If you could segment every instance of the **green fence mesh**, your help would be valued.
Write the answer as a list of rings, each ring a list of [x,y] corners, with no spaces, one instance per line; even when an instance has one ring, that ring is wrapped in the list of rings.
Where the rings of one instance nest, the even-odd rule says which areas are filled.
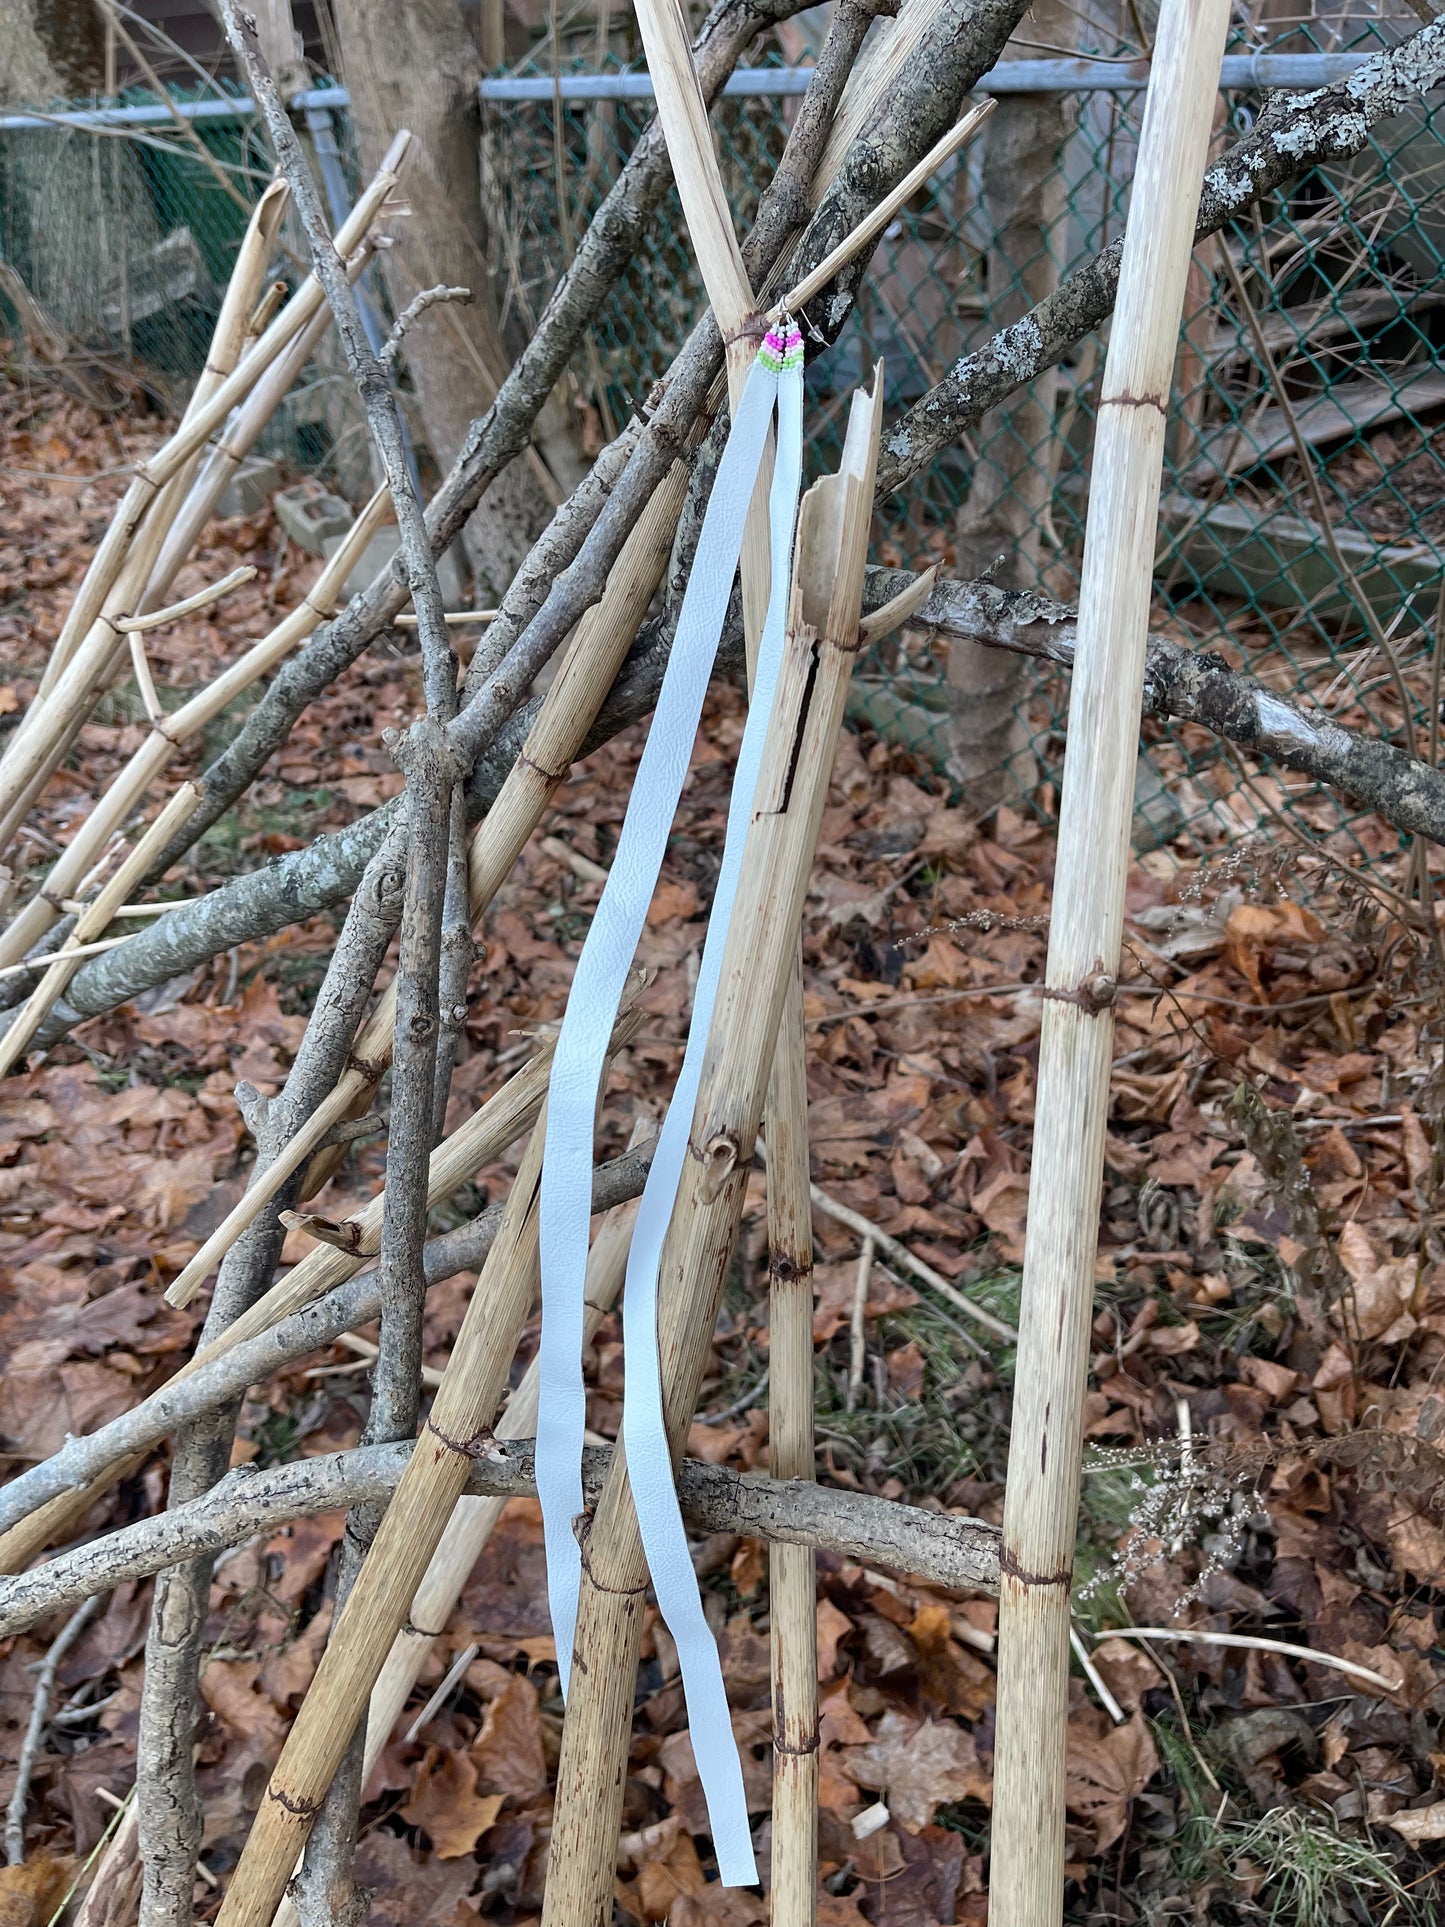
[[[1196,252],[1168,433],[1157,569],[1156,626],[1332,716],[1428,751],[1440,727],[1430,713],[1445,531],[1445,378],[1436,359],[1445,323],[1444,110],[1416,110],[1388,124],[1350,166],[1309,174]],[[1006,97],[985,139],[933,182],[885,233],[846,332],[808,371],[810,459],[818,469],[836,459],[847,393],[881,354],[890,410],[899,409],[1123,228],[1143,94],[1097,91],[1066,98]],[[0,259],[67,333],[144,367],[168,401],[195,374],[210,317],[266,163],[253,122],[214,121],[123,138],[58,127],[0,133]],[[1103,344],[1091,338],[1022,402],[991,415],[878,516],[873,553],[885,561],[975,572],[1002,553],[1000,580],[1069,597],[1076,591]],[[650,114],[648,101],[548,101],[483,103],[483,181],[506,323],[524,335]],[[1344,862],[1376,854],[1394,837],[1321,788],[1257,764],[1198,729],[1147,723],[1135,839],[1148,861],[1172,864],[1250,835],[1304,832]],[[679,207],[670,195],[571,371],[610,434],[668,362],[703,299]],[[869,722],[957,780],[978,778],[980,698],[964,653],[909,631],[860,667],[857,702]],[[1022,664],[988,732],[1004,801],[1048,814],[1061,761],[1067,688],[1058,673]],[[713,112],[725,178],[739,225],[747,226],[796,112],[796,99],[725,97]],[[343,375],[333,352],[271,431],[270,445],[299,466],[338,465],[346,435]],[[1031,112],[1030,138],[1057,143],[1037,181],[990,159],[990,140]],[[1221,95],[1219,145],[1250,125],[1259,95]],[[1374,27],[1313,36],[1326,52],[1377,45]],[[20,326],[0,287],[0,331]]]

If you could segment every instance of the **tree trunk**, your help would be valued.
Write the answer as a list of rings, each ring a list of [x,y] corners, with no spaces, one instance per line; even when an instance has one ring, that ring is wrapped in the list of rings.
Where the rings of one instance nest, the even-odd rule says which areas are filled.
[[[989,334],[1015,321],[1055,289],[1059,280],[1058,227],[1067,205],[1062,153],[1078,111],[1070,95],[1003,95],[984,135],[983,192],[993,238],[987,265]],[[955,532],[959,571],[964,578],[980,575],[1004,556],[993,578],[1002,587],[1020,590],[1040,587],[1040,552],[1056,473],[1053,447],[1055,378],[1052,371],[983,419],[975,433],[980,454]],[[1025,723],[1014,713],[1030,679],[1027,665],[983,645],[955,640],[949,653],[950,773],[961,788],[965,805],[979,813],[1031,792],[1038,777]],[[1027,22],[1027,38],[1064,49],[1079,44],[1078,12],[1063,0],[1037,0]],[[1004,58],[1036,57],[1030,47],[1008,51]]]
[[[93,91],[101,82],[103,62],[101,28],[93,0],[50,0],[43,7],[34,0],[0,0],[0,109],[48,105],[60,99]]]
[[[509,366],[488,275],[480,193],[477,86],[481,71],[479,55],[456,0],[412,0],[402,17],[387,0],[336,0],[335,12],[363,171],[374,166],[399,127],[409,127],[419,142],[403,184],[413,214],[394,225],[394,245],[383,258],[389,291],[398,313],[419,291],[442,283],[472,289],[470,304],[442,303],[428,310],[407,333],[403,350],[415,389],[423,426],[440,469],[451,466],[473,418],[484,412]],[[534,457],[522,456],[497,479],[475,512],[463,536],[480,597],[498,599],[550,515],[552,503]],[[563,428],[540,435],[554,479],[565,492],[582,474]]]

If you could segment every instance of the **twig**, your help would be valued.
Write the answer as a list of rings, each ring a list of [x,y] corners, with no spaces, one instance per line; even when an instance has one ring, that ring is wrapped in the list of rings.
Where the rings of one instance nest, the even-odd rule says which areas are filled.
[[[1151,72],[1119,280],[1119,299],[1104,369],[1082,573],[1079,627],[1042,1017],[1037,1108],[1006,1496],[999,1627],[999,1713],[990,1905],[1012,1927],[1052,1927],[1059,1917],[1064,1880],[1070,1578],[1075,1546],[1084,1395],[1126,879],[1166,411],[1217,79],[1229,17],[1228,0],[1164,0]]]
[[[769,312],[773,320],[784,314],[797,314],[840,273],[842,269],[880,235],[897,212],[980,130],[998,103],[987,96],[971,107],[959,122],[953,126],[857,226],[828,252],[820,263],[788,290]]]
[[[389,1500],[415,1451],[407,1441],[257,1468],[240,1466],[203,1497],[58,1554],[39,1568],[0,1582],[0,1634],[9,1637],[90,1596],[145,1579],[176,1561],[214,1554],[257,1535],[269,1535],[291,1520],[362,1503],[379,1504]],[[997,1590],[999,1531],[983,1522],[799,1480],[779,1480],[685,1459],[679,1469],[679,1497],[693,1527],[832,1551],[846,1558],[907,1573],[944,1588]],[[525,1437],[493,1441],[471,1462],[464,1486],[469,1504],[535,1495],[533,1440]],[[610,1448],[588,1448],[584,1457],[584,1492],[593,1506],[605,1487],[613,1455]],[[435,1635],[440,1621],[427,1620],[427,1639]]]
[[[125,935],[84,944],[67,945],[65,952],[67,957],[76,960],[99,954],[127,941]],[[48,969],[54,960],[52,955],[46,954],[29,958],[17,963],[0,968],[0,978],[6,978]],[[156,906],[157,915],[164,910],[165,906]]]
[[[1127,1716],[1098,1669],[1075,1625],[1071,1621],[1069,1634],[1070,1646],[1084,1673],[1104,1709],[1116,1724],[1124,1724]]]
[[[853,1230],[861,1238],[872,1242],[881,1253],[895,1265],[904,1268],[953,1305],[972,1321],[1006,1343],[1016,1343],[1019,1335],[1013,1327],[966,1296],[902,1244],[855,1210],[813,1184],[811,1191],[812,1204],[825,1215]]]
[[[23,1864],[25,1814],[31,1778],[43,1742],[54,1685],[61,1662],[99,1610],[103,1599],[97,1595],[76,1608],[49,1648],[39,1668],[27,1727],[18,1759],[14,1786],[5,1821],[5,1844],[7,1861],[12,1866]]]
[[[863,1237],[856,1271],[850,1321],[850,1359],[845,1408],[849,1413],[856,1409],[866,1365],[866,1339],[865,1312],[877,1240],[871,1232]]]
[[[1177,1640],[1237,1649],[1271,1652],[1290,1657],[1353,1677],[1393,1693],[1402,1690],[1402,1681],[1392,1681],[1372,1669],[1309,1647],[1259,1636],[1177,1628],[1124,1627],[1093,1635],[1098,1642],[1106,1639]]]
[[[470,288],[438,284],[417,294],[397,317],[379,356],[381,366],[388,369],[393,367],[405,335],[428,309],[442,303],[470,303],[473,298]]]
[[[123,634],[133,634],[164,626],[214,603],[257,575],[256,565],[240,565],[215,582],[178,602],[150,613],[119,618],[115,626]]]

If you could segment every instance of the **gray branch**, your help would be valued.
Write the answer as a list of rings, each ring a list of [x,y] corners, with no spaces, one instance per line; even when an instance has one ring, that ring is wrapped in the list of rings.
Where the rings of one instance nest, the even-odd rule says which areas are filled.
[[[63,1553],[35,1570],[0,1582],[0,1637],[9,1637],[97,1593],[143,1580],[170,1564],[216,1553],[299,1518],[359,1504],[382,1505],[389,1499],[408,1461],[413,1444],[403,1441],[283,1464],[266,1470],[240,1466],[203,1498]],[[828,1551],[851,1560],[883,1565],[949,1589],[998,1591],[998,1531],[985,1523],[804,1481],[780,1481],[686,1459],[678,1472],[679,1497],[685,1517],[697,1531],[729,1533]],[[534,1441],[497,1441],[473,1463],[466,1491],[479,1497],[535,1495]],[[584,1455],[584,1493],[594,1503],[607,1476],[611,1449],[589,1448]]]
[[[1272,95],[1252,135],[1229,151],[1205,176],[1195,231],[1198,240],[1214,233],[1263,196],[1321,162],[1349,157],[1365,147],[1378,124],[1425,96],[1445,78],[1445,20],[1435,20],[1396,47],[1373,56],[1341,82],[1299,96]],[[915,403],[885,436],[877,478],[880,497],[896,490],[1007,396],[1059,363],[1070,346],[1101,325],[1113,309],[1123,245],[1118,240],[1062,282],[1053,294],[979,350],[960,359],[941,382]]]

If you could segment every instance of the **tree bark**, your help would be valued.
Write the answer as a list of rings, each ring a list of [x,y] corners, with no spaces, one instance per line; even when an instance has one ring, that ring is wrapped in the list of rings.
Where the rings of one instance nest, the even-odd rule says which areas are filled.
[[[472,422],[485,412],[510,367],[489,279],[480,188],[478,109],[479,53],[455,0],[415,0],[405,11],[405,58],[396,47],[400,16],[385,0],[337,0],[335,11],[351,98],[351,114],[364,169],[373,166],[400,127],[408,127],[418,139],[404,185],[412,215],[398,222],[382,267],[394,308],[399,313],[417,292],[439,284],[468,287],[473,300],[434,306],[409,329],[402,345],[427,439],[442,472],[452,468]],[[478,593],[485,601],[498,599],[551,514],[551,501],[526,457],[513,462],[487,490],[462,535]],[[544,422],[538,434],[558,485],[568,491],[580,478],[580,469],[565,432]],[[561,414],[554,401],[543,414]]]
[[[989,333],[1002,331],[1055,291],[1059,281],[1058,228],[1066,207],[1064,148],[1078,115],[1075,96],[1056,94],[1003,95],[984,135],[982,187],[992,235],[987,264]],[[1003,555],[1003,562],[992,578],[1013,591],[1041,588],[1040,557],[1054,481],[1055,378],[1051,372],[987,414],[975,433],[979,454],[955,531],[959,574],[980,577]],[[947,680],[950,718],[949,769],[969,809],[982,813],[1032,792],[1038,777],[1026,722],[1015,712],[1030,680],[1026,663],[980,644],[956,640],[950,647]],[[1071,50],[1079,42],[1079,12],[1065,0],[1036,0],[1024,37]],[[1010,47],[1004,59],[1034,57],[1031,47]]]

